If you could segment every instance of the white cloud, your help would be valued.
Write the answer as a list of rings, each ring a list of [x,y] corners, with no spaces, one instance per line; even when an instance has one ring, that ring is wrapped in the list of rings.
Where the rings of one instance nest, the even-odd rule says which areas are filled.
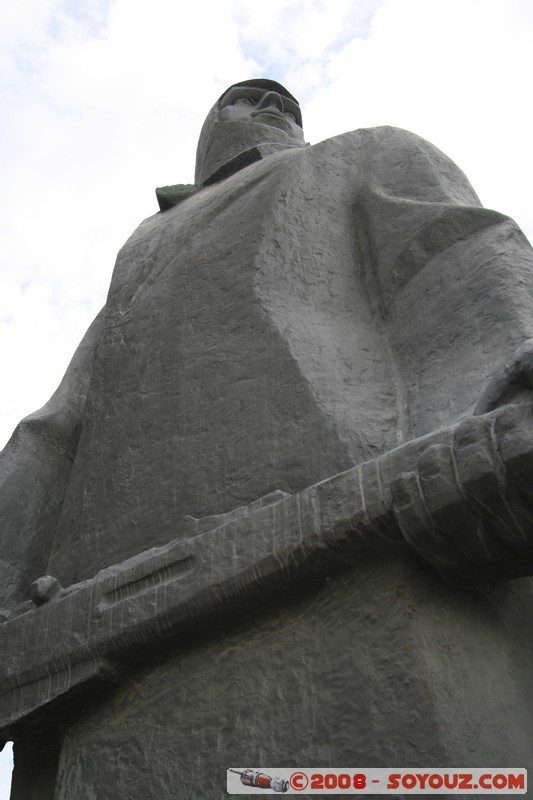
[[[0,754],[0,800],[9,800],[11,784],[11,780],[13,765],[12,746],[9,742]]]
[[[445,3],[425,0],[385,0],[375,14],[368,38],[352,40],[329,58],[326,68],[327,83],[308,104],[306,115],[307,124],[324,138],[346,128],[390,124],[413,130],[439,146],[465,170],[484,202],[518,218],[520,223],[533,234],[533,213],[528,193],[532,170],[528,142],[531,137],[531,107],[527,100],[533,40],[533,8],[530,3],[516,0],[506,3],[495,0],[449,0]]]
[[[255,3],[245,2],[240,4],[241,40],[248,49],[256,47],[266,62],[277,67],[293,67],[294,63],[317,62],[323,60],[325,52],[340,39],[364,33],[374,11],[378,4],[377,0],[369,0],[355,4],[345,0],[302,0],[289,4],[281,0],[267,3]]]

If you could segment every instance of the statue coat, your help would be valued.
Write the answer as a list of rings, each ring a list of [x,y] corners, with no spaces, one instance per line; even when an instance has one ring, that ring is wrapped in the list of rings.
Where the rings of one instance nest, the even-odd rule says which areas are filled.
[[[347,133],[312,146],[275,154],[193,194],[179,204],[144,221],[119,252],[106,305],[81,344],[58,391],[44,408],[22,421],[3,454],[1,500],[6,532],[0,552],[15,597],[38,575],[49,572],[66,586],[145,549],[191,533],[191,520],[223,514],[277,490],[290,494],[470,414],[495,368],[533,331],[533,250],[512,219],[482,206],[463,173],[435,147],[402,129],[378,128]],[[529,597],[529,578],[502,592],[499,601],[435,583],[437,579],[414,556],[377,563],[369,557],[352,577],[334,578],[304,601],[298,599],[218,641],[209,641],[133,678],[109,706],[99,706],[90,719],[74,723],[65,746],[62,798],[90,797],[76,786],[74,762],[99,795],[98,754],[118,736],[128,757],[143,747],[139,724],[123,708],[144,709],[160,733],[161,756],[146,756],[162,769],[175,746],[177,762],[194,783],[203,769],[186,744],[198,732],[211,769],[248,761],[351,764],[409,766],[419,756],[437,767],[449,760],[484,766],[503,753],[508,761],[532,716],[524,712],[521,680],[510,666],[528,662],[514,636],[525,621],[514,611],[497,658],[508,699],[495,693],[492,722],[479,734],[476,720],[482,697],[474,676],[491,660],[491,635],[507,612],[509,591]],[[495,721],[514,717],[516,731],[498,751]],[[202,687],[221,680],[213,700],[222,727],[202,703]],[[141,759],[131,779],[147,798],[150,767]],[[275,706],[289,721],[278,727]],[[458,673],[467,677],[455,693]]]

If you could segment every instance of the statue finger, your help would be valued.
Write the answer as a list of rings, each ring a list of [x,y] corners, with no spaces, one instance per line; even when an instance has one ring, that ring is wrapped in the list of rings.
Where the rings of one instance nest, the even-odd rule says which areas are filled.
[[[533,406],[529,402],[507,406],[495,415],[494,422],[494,431],[497,450],[506,474],[507,483],[518,487],[533,502]]]
[[[452,448],[444,445],[434,445],[425,452],[420,460],[418,469],[420,485],[425,507],[435,529],[440,532],[443,549],[447,548],[449,555],[448,572],[463,571],[466,564],[486,567],[493,559],[491,546],[478,514],[466,501],[461,486],[458,481]]]
[[[447,549],[443,544],[441,535],[434,527],[425,507],[417,472],[406,472],[398,474],[391,487],[394,514],[405,540],[421,557],[441,571],[445,569],[449,560]]]
[[[512,541],[513,547],[525,561],[525,568],[530,575],[533,569],[533,409],[530,403],[508,406],[496,415],[494,422],[495,439],[498,451],[505,473],[505,501],[517,531]]]
[[[504,526],[507,513],[504,500],[505,479],[504,470],[496,448],[494,433],[494,419],[493,414],[467,418],[458,427],[454,436],[453,449],[458,481],[467,500],[480,515],[489,519],[500,518]]]
[[[524,574],[523,557],[525,553],[526,536],[515,501],[510,502],[510,494],[515,494],[498,447],[497,420],[510,434],[514,429],[518,420],[511,405],[493,414],[469,418],[459,425],[455,435],[453,448],[458,480],[467,502],[479,515],[484,524],[477,527],[480,554],[484,560],[500,561],[502,574]]]

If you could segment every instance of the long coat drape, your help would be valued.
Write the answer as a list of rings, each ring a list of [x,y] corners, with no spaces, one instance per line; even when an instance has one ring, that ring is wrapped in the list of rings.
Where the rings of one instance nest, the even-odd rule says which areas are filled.
[[[379,128],[341,135],[314,146],[273,155],[187,197],[183,202],[146,220],[120,250],[106,305],[85,336],[57,392],[45,407],[21,422],[2,455],[0,470],[0,567],[6,605],[27,598],[29,583],[40,574],[51,573],[66,586],[141,551],[190,533],[190,519],[222,514],[277,490],[292,493],[470,414],[492,374],[533,331],[533,251],[513,220],[482,206],[462,172],[432,145],[403,130]],[[468,592],[443,581],[415,556],[367,555],[348,574],[332,576],[303,596],[293,597],[191,647],[169,653],[163,662],[139,666],[114,693],[63,724],[56,793],[58,800],[114,796],[224,797],[227,766],[326,766],[528,766],[533,726],[531,691],[531,578],[515,581],[489,592]]]
[[[186,534],[182,519],[226,512],[278,489],[292,493],[470,413],[493,371],[533,329],[533,250],[511,219],[482,207],[463,173],[434,146],[405,131],[386,127],[344,134],[311,147],[284,152],[252,165],[143,222],[119,253],[106,306],[87,333],[58,390],[46,407],[22,421],[2,455],[0,501],[5,582],[22,592],[36,575],[51,571],[66,585],[149,547]]]

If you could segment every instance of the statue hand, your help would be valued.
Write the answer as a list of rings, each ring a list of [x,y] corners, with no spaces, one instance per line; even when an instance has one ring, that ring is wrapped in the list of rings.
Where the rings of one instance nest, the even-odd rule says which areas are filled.
[[[471,417],[457,427],[452,445],[433,445],[421,456],[416,471],[399,475],[392,488],[395,515],[405,538],[421,556],[450,578],[459,582],[494,581],[533,574],[533,401],[502,406],[489,414]]]
[[[21,571],[11,564],[1,559],[0,560],[0,624],[8,619],[12,614],[14,609],[22,602],[29,598],[29,583]]]

